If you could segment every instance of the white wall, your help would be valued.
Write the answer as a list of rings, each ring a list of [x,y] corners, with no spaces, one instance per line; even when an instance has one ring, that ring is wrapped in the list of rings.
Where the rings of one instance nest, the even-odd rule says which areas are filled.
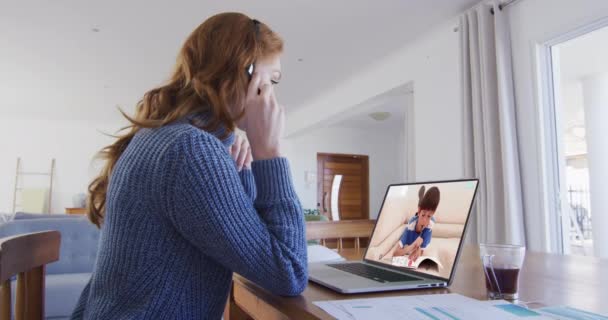
[[[369,155],[369,174],[370,218],[376,218],[388,184],[400,182],[399,169],[400,150],[398,133],[386,132],[373,132],[350,128],[333,127],[316,129],[306,133],[285,140],[283,148],[284,155],[289,159],[295,187],[304,208],[317,209],[317,186],[315,181],[308,187],[305,183],[305,171],[317,173],[317,153],[340,153]]]
[[[23,170],[30,171],[49,171],[52,157],[56,159],[56,166],[51,213],[64,213],[66,207],[72,207],[72,198],[74,194],[86,192],[87,185],[97,172],[98,166],[92,166],[92,158],[101,148],[111,143],[113,139],[103,135],[100,131],[113,134],[123,123],[115,124],[94,123],[82,121],[50,121],[2,117],[0,123],[0,212],[9,212],[12,208],[16,161],[17,157],[21,157]],[[30,178],[25,187],[40,186],[45,180],[38,178]]]
[[[340,85],[330,90],[316,99],[308,105],[289,114],[287,126],[288,134],[295,134],[304,129],[342,112],[370,98],[406,83],[413,82],[414,92],[415,153],[416,180],[460,178],[463,173],[462,154],[461,113],[459,66],[459,34],[453,30],[457,23],[457,19],[451,19],[398,50],[371,66],[360,71]]]
[[[529,213],[538,213],[534,215],[527,215],[532,220],[527,222],[528,228],[538,228],[538,232],[529,232],[528,244],[530,249],[541,251],[557,251],[557,245],[556,240],[551,240],[550,235],[554,231],[549,229],[549,214],[556,214],[547,212],[546,200],[544,196],[548,192],[544,183],[544,163],[549,160],[544,158],[542,153],[541,118],[541,110],[538,101],[536,50],[538,44],[542,44],[574,29],[588,24],[608,15],[608,1],[602,0],[522,0],[506,8],[511,26],[511,30],[518,131],[522,160],[524,199],[524,210]]]

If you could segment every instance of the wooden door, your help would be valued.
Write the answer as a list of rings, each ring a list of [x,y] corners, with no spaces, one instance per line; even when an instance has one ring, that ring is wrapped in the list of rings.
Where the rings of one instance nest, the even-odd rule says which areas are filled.
[[[365,155],[335,154],[318,153],[317,158],[318,169],[317,198],[318,201],[317,206],[321,213],[332,220],[332,207],[338,209],[339,220],[369,219],[369,158]],[[338,188],[333,188],[338,191],[338,195],[333,197],[332,196],[332,186],[337,175],[341,175],[341,182]],[[337,203],[332,203],[332,199],[337,200]]]

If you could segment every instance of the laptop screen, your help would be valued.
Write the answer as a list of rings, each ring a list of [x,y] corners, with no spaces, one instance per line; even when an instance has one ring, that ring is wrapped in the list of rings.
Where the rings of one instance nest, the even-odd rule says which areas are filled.
[[[367,260],[424,273],[448,279],[452,272],[478,184],[478,180],[461,180],[459,181],[394,185],[389,186],[373,233],[365,256]]]

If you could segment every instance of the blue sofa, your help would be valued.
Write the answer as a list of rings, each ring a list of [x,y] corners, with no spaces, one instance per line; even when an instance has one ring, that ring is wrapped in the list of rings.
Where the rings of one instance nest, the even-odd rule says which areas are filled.
[[[99,234],[99,230],[83,216],[71,216],[62,214],[54,215],[36,215],[32,216],[22,215],[17,215],[14,220],[0,225],[0,238],[26,233],[48,230],[58,230],[61,234],[60,259],[56,262],[47,265],[46,274],[45,315],[47,319],[67,319],[71,314],[83,289],[90,278],[97,254]],[[13,283],[13,290],[17,287]]]

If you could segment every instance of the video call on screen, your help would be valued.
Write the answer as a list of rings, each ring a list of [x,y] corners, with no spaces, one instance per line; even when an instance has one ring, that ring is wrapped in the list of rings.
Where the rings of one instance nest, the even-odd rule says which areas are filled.
[[[448,279],[453,267],[477,185],[475,180],[425,184],[395,185],[389,187],[372,237],[365,258],[393,266],[422,272]]]

